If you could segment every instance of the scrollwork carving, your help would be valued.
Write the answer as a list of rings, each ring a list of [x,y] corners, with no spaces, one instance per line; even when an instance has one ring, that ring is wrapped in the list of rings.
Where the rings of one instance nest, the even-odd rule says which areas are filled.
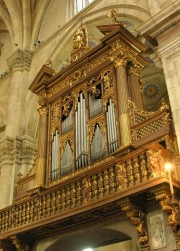
[[[28,244],[21,243],[18,239],[17,236],[12,236],[11,239],[14,245],[18,251],[30,251],[30,248]]]
[[[159,201],[160,204],[163,211],[167,213],[168,217],[168,221],[171,228],[173,230],[176,241],[176,246],[179,251],[180,247],[180,216],[179,201],[175,198],[173,196],[173,199],[170,195],[166,194],[164,194],[156,196],[156,200]]]
[[[111,87],[112,89],[113,81],[113,75],[112,71],[110,71],[106,72],[103,76],[103,82],[104,90],[105,94],[110,91]]]
[[[101,93],[99,89],[96,88],[96,86],[92,86],[89,91],[91,93],[92,97],[97,98],[99,97]]]
[[[114,63],[115,67],[122,66],[126,66],[129,60],[126,55],[126,54],[122,52],[118,55],[112,56],[111,55],[110,60]]]
[[[62,110],[62,114],[64,117],[68,117],[70,112],[70,108],[71,108],[70,104],[66,103],[65,105],[64,103]]]
[[[138,77],[140,77],[140,70],[143,68],[141,66],[136,63],[133,64],[128,67],[128,73],[127,71],[128,75],[133,74],[137,76]]]
[[[149,240],[147,230],[146,232],[144,220],[145,217],[143,212],[142,211],[142,210],[134,208],[133,206],[126,206],[128,207],[124,207],[123,210],[126,214],[128,218],[129,218],[131,222],[135,227],[139,238],[138,243],[142,246],[147,245]]]
[[[47,115],[48,113],[48,107],[46,106],[38,106],[37,111],[38,111],[40,116],[43,115]]]

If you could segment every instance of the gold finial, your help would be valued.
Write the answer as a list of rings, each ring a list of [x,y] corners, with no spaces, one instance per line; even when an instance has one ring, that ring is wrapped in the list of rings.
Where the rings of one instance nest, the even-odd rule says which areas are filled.
[[[116,10],[114,9],[112,9],[108,14],[107,16],[112,18],[113,23],[115,23],[115,24],[119,23],[117,20],[116,14]]]
[[[49,59],[46,63],[47,66],[51,67],[52,65],[52,60]]]

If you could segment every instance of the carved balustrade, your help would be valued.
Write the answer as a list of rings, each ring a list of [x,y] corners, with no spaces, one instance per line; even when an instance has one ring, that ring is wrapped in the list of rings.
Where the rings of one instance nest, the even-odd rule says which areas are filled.
[[[137,146],[142,144],[143,143],[151,141],[156,140],[161,137],[164,136],[172,131],[171,128],[171,120],[170,115],[169,108],[166,101],[163,100],[161,104],[160,109],[154,112],[149,112],[142,110],[137,109],[134,103],[129,99],[128,102],[128,111],[130,123],[131,137],[133,143]]]
[[[141,191],[142,189],[147,189],[154,185],[154,181],[158,184],[162,183],[162,178],[165,178],[167,183],[167,175],[163,168],[164,160],[170,157],[169,152],[159,144],[155,143],[146,148],[133,151],[126,155],[121,157],[113,156],[107,157],[100,161],[86,167],[67,176],[61,178],[56,185],[50,185],[45,191],[40,191],[35,186],[23,200],[15,201],[11,206],[0,211],[0,230],[1,236],[5,235],[6,236],[14,231],[18,231],[19,228],[29,229],[36,225],[42,225],[45,221],[49,222],[66,217],[82,211],[88,208],[93,208],[104,203],[115,201],[121,199],[129,194],[134,194]]]

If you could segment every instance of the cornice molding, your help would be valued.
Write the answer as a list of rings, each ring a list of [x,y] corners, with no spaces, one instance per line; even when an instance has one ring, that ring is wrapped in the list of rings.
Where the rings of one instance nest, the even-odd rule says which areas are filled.
[[[180,23],[180,17],[176,19],[171,21],[171,22],[164,26],[154,33],[152,35],[153,38],[157,38],[165,33],[176,26]]]
[[[142,25],[136,29],[142,36],[150,36],[156,38],[163,34],[170,29],[176,25],[180,21],[179,14],[178,6],[180,2],[180,0],[177,0],[175,1],[167,7],[162,9],[156,14],[153,16]]]

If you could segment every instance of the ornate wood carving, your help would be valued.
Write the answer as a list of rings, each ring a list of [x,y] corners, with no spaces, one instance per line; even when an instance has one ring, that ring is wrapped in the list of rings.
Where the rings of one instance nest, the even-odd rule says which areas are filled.
[[[42,126],[47,125],[41,133],[41,152],[43,152],[43,161],[39,163],[39,173],[41,177],[41,184],[45,185],[43,191],[36,186],[29,188],[28,184],[34,179],[32,170],[24,177],[20,177],[18,189],[19,194],[23,189],[24,196],[19,195],[18,200],[7,208],[0,210],[0,230],[1,238],[7,238],[22,232],[28,233],[33,236],[45,236],[44,225],[51,226],[50,233],[60,230],[76,226],[80,223],[93,222],[97,219],[125,213],[134,226],[139,238],[139,244],[142,251],[149,251],[148,236],[145,224],[144,208],[131,202],[121,205],[128,197],[142,193],[147,195],[147,198],[153,200],[155,192],[150,189],[158,189],[160,185],[168,182],[167,173],[163,171],[163,161],[167,158],[174,156],[160,144],[150,142],[164,140],[165,137],[169,137],[171,131],[170,124],[170,114],[167,104],[163,101],[161,108],[156,112],[150,113],[138,110],[133,102],[128,100],[129,119],[124,127],[131,130],[133,145],[121,145],[120,135],[118,147],[112,152],[108,151],[108,133],[114,133],[114,128],[119,127],[119,100],[117,96],[117,81],[115,64],[125,65],[130,62],[137,66],[135,75],[139,69],[147,64],[139,53],[145,49],[142,44],[122,27],[118,25],[109,35],[102,39],[100,45],[88,52],[88,57],[83,53],[87,52],[87,40],[79,41],[74,46],[72,54],[73,62],[59,73],[55,73],[49,66],[43,66],[38,75],[33,82],[30,89],[39,96],[39,103],[41,108],[38,109],[43,120]],[[69,143],[71,163],[73,165],[72,172],[63,176],[58,175],[56,180],[51,180],[51,155],[52,143],[55,132],[60,144],[55,144],[59,154],[58,169],[61,164],[61,160],[66,147],[67,142]],[[88,146],[84,146],[80,150],[80,158],[84,154],[88,159],[85,165],[75,168],[76,152],[78,137],[76,128],[80,128]],[[100,137],[102,146],[98,148],[103,150],[103,157],[91,161],[92,143],[96,128],[100,131],[100,136],[94,143],[98,143]],[[90,98],[94,99],[94,107],[100,99],[99,112],[91,117],[89,108]],[[72,123],[69,130],[62,132],[62,123],[71,113]],[[17,249],[27,251],[29,247],[13,236],[13,242]],[[107,133],[107,107],[111,101],[112,108],[109,113],[109,125],[114,124]],[[179,183],[173,178],[175,186],[179,188]],[[172,219],[175,208],[170,208]],[[11,144],[7,149],[10,154]],[[99,215],[97,209],[101,210]],[[84,125],[81,127],[82,120]],[[38,166],[36,162],[34,167]],[[179,223],[174,226],[179,226]]]

